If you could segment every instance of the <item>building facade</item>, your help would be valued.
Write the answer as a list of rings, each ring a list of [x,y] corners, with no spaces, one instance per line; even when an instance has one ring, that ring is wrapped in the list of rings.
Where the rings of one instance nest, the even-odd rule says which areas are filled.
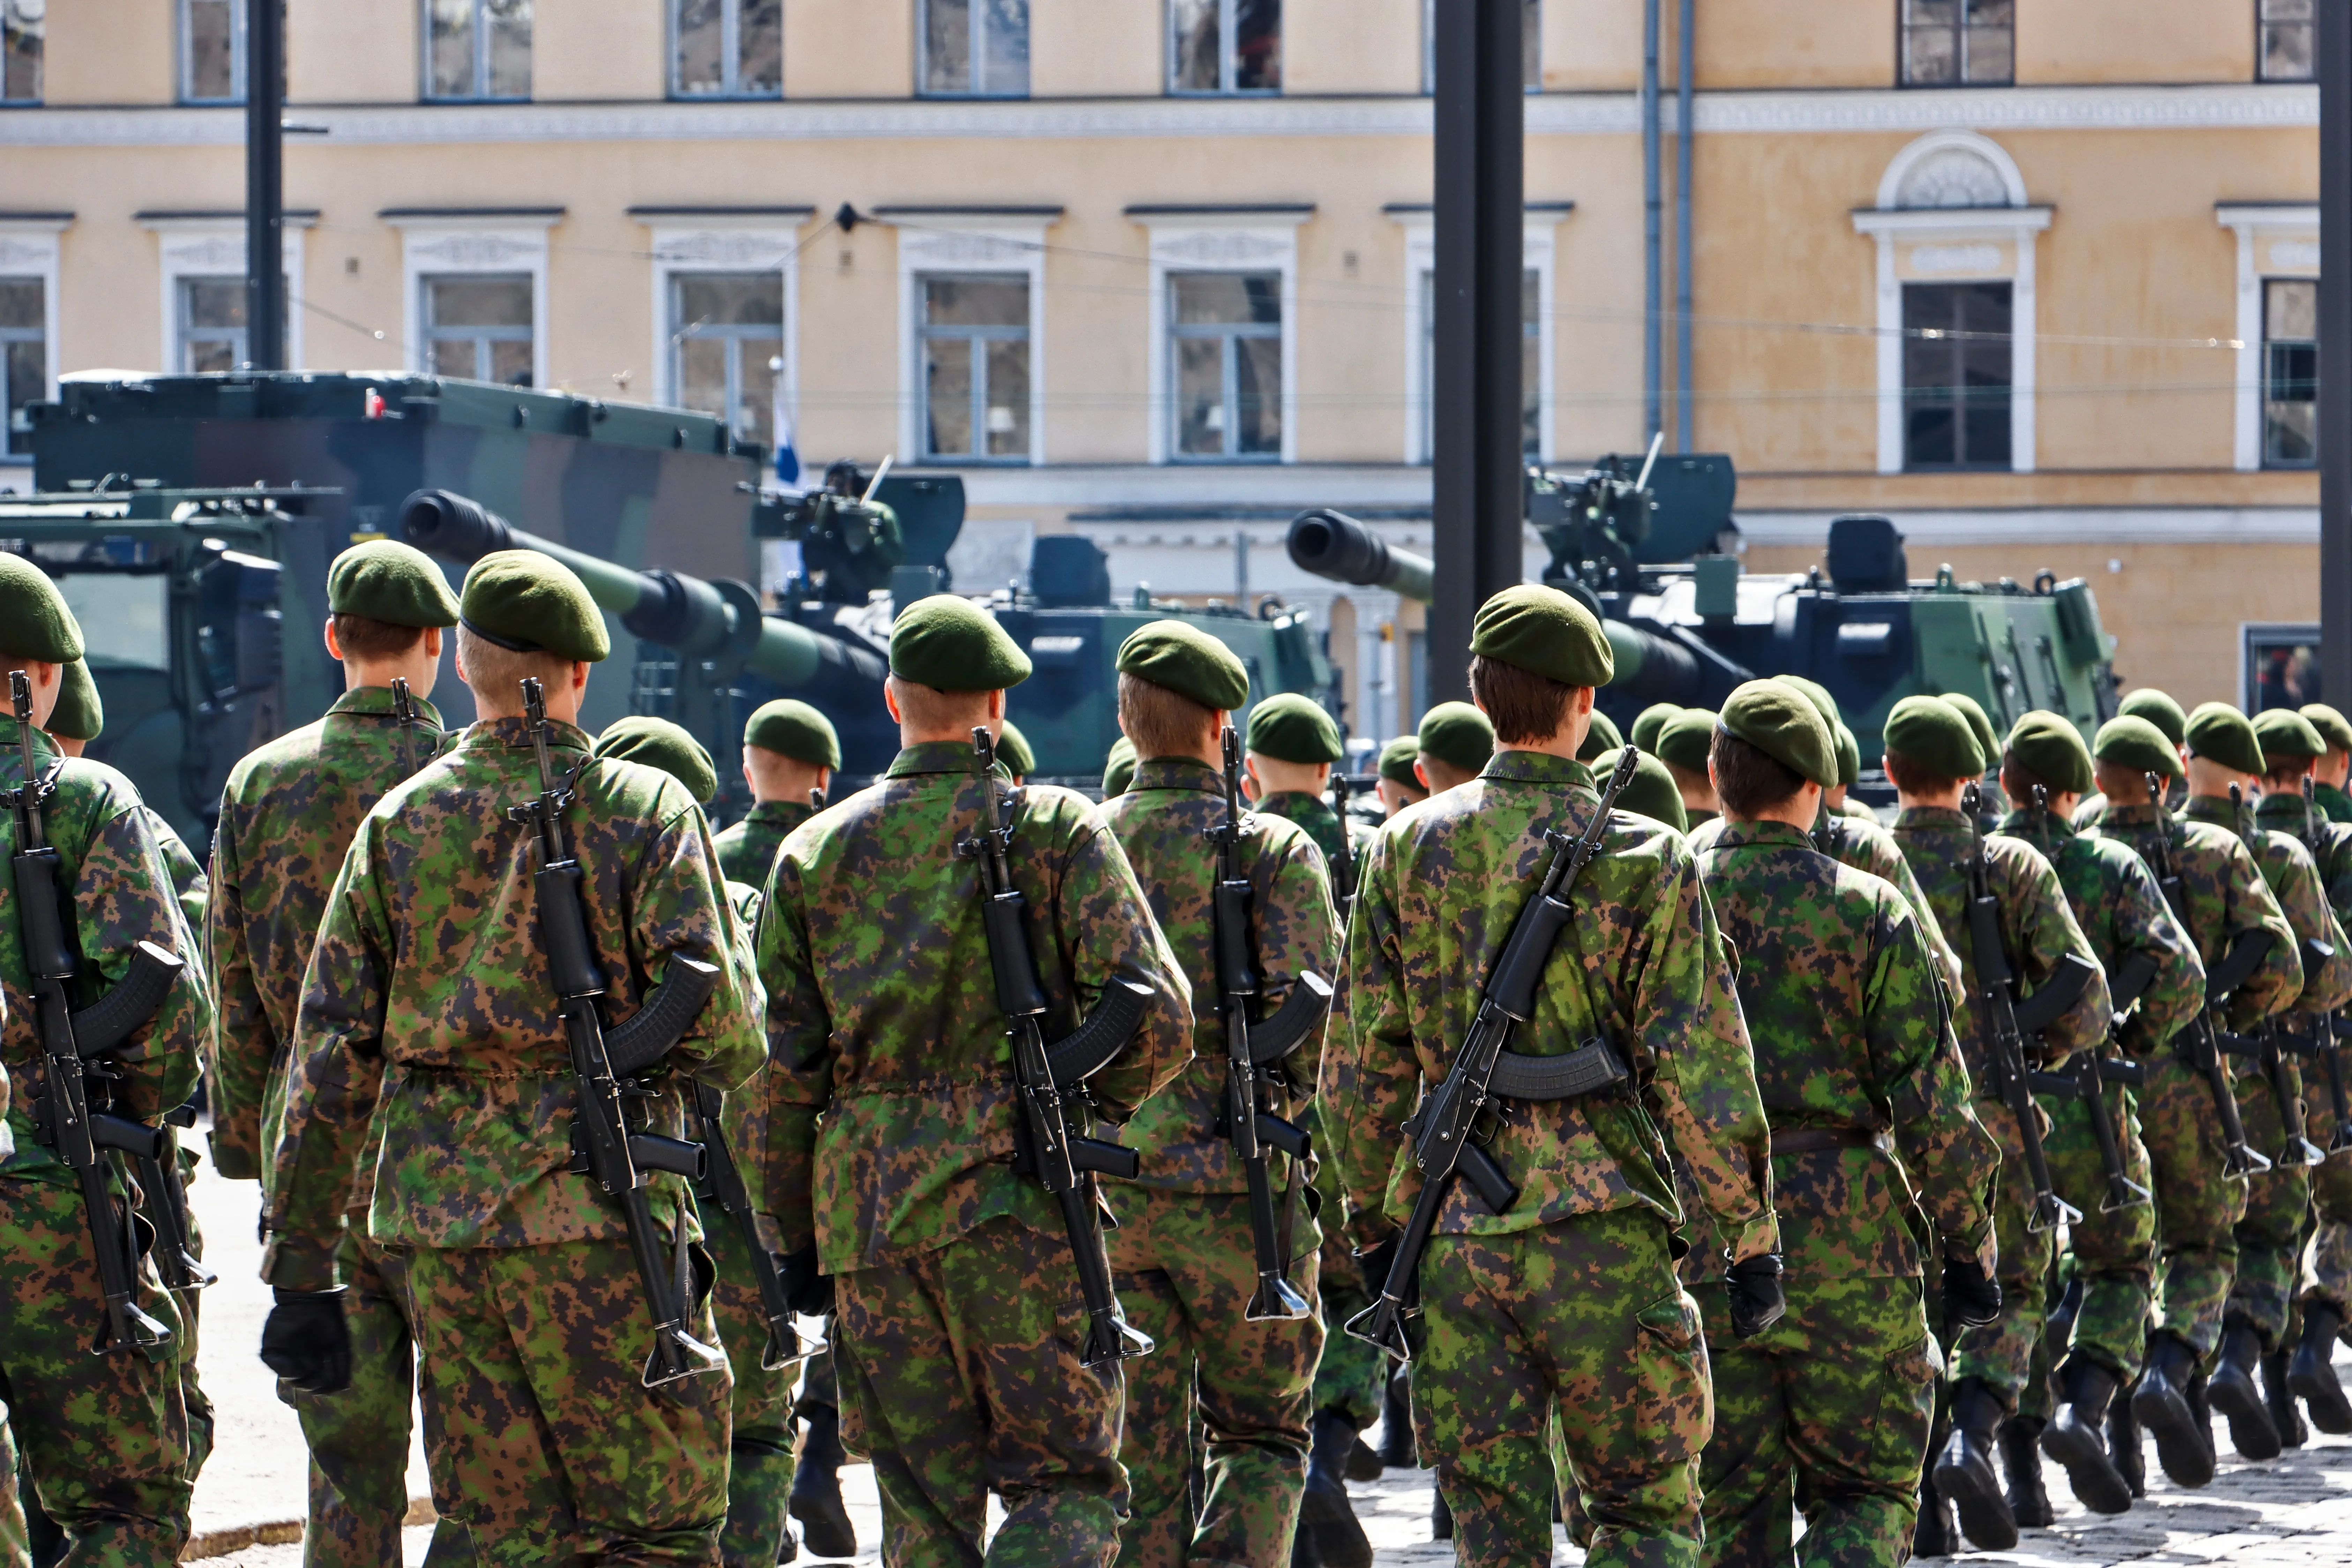
[[[290,363],[323,370],[398,366],[709,408],[814,465],[839,455],[963,469],[973,510],[956,563],[967,586],[1018,573],[1034,533],[1076,528],[1107,545],[1119,591],[1287,596],[1325,606],[1360,736],[1411,722],[1418,607],[1304,578],[1282,555],[1284,522],[1303,506],[1337,505],[1426,549],[1430,495],[1431,0],[287,0]],[[1733,455],[1748,569],[1803,569],[1836,512],[1885,510],[1906,529],[1915,575],[1948,562],[1962,577],[2088,576],[2126,679],[2194,700],[2243,696],[2264,673],[2299,695],[2317,602],[2315,454],[2317,135],[2306,0],[1696,0],[1690,126],[1675,112],[1675,5],[1662,7],[1663,355],[1645,355],[1643,0],[1528,0],[1526,442],[1531,459],[1564,465],[1643,446],[1655,408],[1673,447]],[[0,0],[0,353],[11,412],[75,372],[227,369],[243,358],[242,0]],[[1689,135],[1689,311],[1674,311],[1675,153]],[[1688,396],[1674,384],[1677,335],[1687,334]]]

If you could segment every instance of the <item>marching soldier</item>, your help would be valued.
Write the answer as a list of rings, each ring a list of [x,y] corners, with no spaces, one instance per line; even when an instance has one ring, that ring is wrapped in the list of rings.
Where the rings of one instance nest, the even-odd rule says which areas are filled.
[[[1137,763],[1134,743],[1122,734],[1112,745],[1108,755],[1101,784],[1102,795],[1106,800],[1123,793],[1133,777]]]
[[[1682,711],[1679,705],[1667,702],[1657,702],[1645,707],[1635,719],[1629,732],[1630,742],[1644,752],[1654,755],[1657,754],[1657,741],[1665,724]]]
[[[1414,773],[1425,793],[1439,793],[1476,778],[1494,752],[1494,731],[1485,715],[1468,702],[1451,701],[1436,704],[1423,716],[1418,730]]]
[[[2315,802],[2330,821],[2352,826],[2352,795],[2347,793],[2347,780],[2352,780],[2352,724],[2339,710],[2322,702],[2305,705],[2299,711],[2323,739],[2324,751],[2313,766]]]
[[[1251,710],[1245,740],[1245,784],[1254,812],[1295,821],[1308,833],[1328,868],[1340,864],[1343,857],[1360,858],[1368,837],[1354,825],[1344,822],[1328,801],[1331,767],[1344,756],[1336,722],[1319,704],[1296,692],[1267,697]]]
[[[1706,709],[1681,709],[1669,718],[1659,730],[1654,748],[1648,748],[1668,767],[1678,785],[1685,805],[1686,818],[1695,831],[1717,815],[1718,807],[1706,770],[1717,715]]]
[[[2152,725],[2175,753],[2175,767],[2158,775],[2178,784],[2185,782],[2187,712],[2167,693],[2155,688],[2140,688],[2123,697],[2118,704],[2117,716],[2139,719]],[[2103,795],[2094,794],[2077,805],[2074,822],[2078,829],[2096,825],[2106,803]]]
[[[1393,816],[1397,812],[1427,797],[1429,791],[1421,782],[1417,767],[1420,742],[1417,734],[1397,736],[1383,747],[1377,763],[1378,783],[1377,791],[1385,816]]]
[[[1607,714],[1597,709],[1593,712],[1578,760],[1591,764],[1601,752],[1621,750],[1625,743],[1622,734]]]
[[[1618,808],[1653,820],[1681,832],[1687,826],[1679,791],[1666,766],[1654,756],[1638,752],[1635,771],[1618,797]],[[1605,777],[1613,772],[1620,758],[1618,750],[1602,752],[1591,760],[1591,768],[1596,777]],[[1700,847],[1693,838],[1694,852]]]
[[[807,703],[785,698],[763,704],[748,718],[742,738],[742,769],[755,803],[745,818],[715,835],[714,843],[726,878],[756,889],[764,888],[776,848],[792,830],[814,814],[841,762],[837,734],[829,719]]]

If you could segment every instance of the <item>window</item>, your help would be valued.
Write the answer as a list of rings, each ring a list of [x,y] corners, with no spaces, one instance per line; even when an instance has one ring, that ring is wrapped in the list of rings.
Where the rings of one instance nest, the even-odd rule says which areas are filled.
[[[43,94],[43,61],[47,0],[0,0],[0,102],[39,102]]]
[[[2008,85],[2013,80],[2015,0],[1901,0],[1902,85],[1908,86]]]
[[[1541,20],[1543,0],[1522,0],[1522,83],[1528,92],[1542,90]],[[1423,92],[1435,92],[1434,36],[1437,0],[1423,0]]]
[[[674,0],[672,12],[674,25],[671,91],[677,97],[777,97],[782,91],[782,0]]]
[[[1541,461],[1540,271],[1531,267],[1522,273],[1522,343],[1521,364],[1523,452],[1529,462]],[[1434,350],[1434,270],[1423,269],[1421,274],[1422,354],[1422,451],[1433,454]]]
[[[0,411],[5,417],[5,452],[14,456],[30,453],[29,430],[25,411],[26,405],[47,396],[45,284],[39,278],[0,278]]]
[[[1024,461],[1030,456],[1030,283],[1025,276],[960,274],[919,278],[925,411],[924,453],[930,458]]]
[[[736,439],[768,444],[772,440],[776,386],[783,351],[783,281],[781,270],[738,274],[675,273],[671,278],[674,387],[682,406],[725,417]]]
[[[466,378],[527,387],[532,384],[533,328],[532,279],[528,275],[465,275],[421,277],[425,347],[424,371],[428,374]]]
[[[1181,94],[1273,93],[1281,89],[1281,0],[1170,0],[1169,91]]]
[[[2308,81],[2314,79],[2315,16],[2313,0],[2257,0],[2258,35],[2258,78],[2265,81]]]
[[[1276,459],[1282,450],[1281,277],[1277,274],[1171,273],[1170,279],[1176,457],[1195,459]]]
[[[177,369],[183,373],[215,373],[233,370],[248,362],[246,283],[242,277],[184,277],[178,280],[178,341]]]
[[[2241,704],[2249,715],[2276,708],[2295,708],[2325,700],[2319,662],[2320,628],[2317,625],[2247,623],[2242,626]]]
[[[522,100],[530,96],[532,0],[425,0],[426,98],[437,100]]]
[[[1905,286],[1903,289],[1905,460],[1906,468],[2009,468],[2011,464],[2012,284],[2005,281]]]
[[[1029,91],[1029,0],[923,0],[921,79],[923,93],[934,96],[1024,97]]]
[[[244,95],[245,0],[180,0],[180,98],[189,103],[219,103],[242,101]]]
[[[2315,466],[2317,382],[2316,309],[2317,283],[2311,279],[2269,279],[2263,282],[2263,467],[2306,468]]]

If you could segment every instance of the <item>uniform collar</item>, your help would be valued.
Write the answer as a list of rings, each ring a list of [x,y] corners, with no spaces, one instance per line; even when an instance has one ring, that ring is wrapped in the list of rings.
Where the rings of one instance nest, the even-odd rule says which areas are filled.
[[[1592,773],[1587,763],[1551,753],[1518,749],[1507,749],[1495,752],[1479,775],[1483,780],[1569,785],[1591,789],[1596,788]]]
[[[45,731],[36,727],[31,731],[37,770],[60,759],[62,753],[58,752],[53,740]],[[6,761],[14,762],[20,757],[17,725],[14,718],[0,715],[0,752],[4,752]]]
[[[782,798],[755,803],[744,820],[748,823],[763,825],[775,824],[791,826],[814,813],[815,807],[809,802]]]
[[[1128,787],[1129,793],[1147,790],[1208,793],[1222,795],[1223,788],[1223,773],[1193,757],[1160,757],[1139,763]]]
[[[1996,832],[2038,843],[2045,837],[2055,843],[2074,837],[2075,828],[2066,817],[2053,811],[2035,811],[2029,807],[2014,807],[2000,819]]]
[[[336,698],[327,711],[331,715],[358,715],[391,717],[394,710],[394,694],[390,687],[362,687],[348,689]],[[436,729],[443,728],[438,710],[428,699],[412,693],[411,700],[417,720]]]
[[[1773,846],[1814,848],[1811,837],[1807,832],[1782,822],[1769,820],[1738,821],[1722,817],[1722,824],[1709,847],[1716,849],[1747,846]]]
[[[530,721],[519,717],[486,720],[478,720],[468,727],[461,742],[467,750],[498,747],[529,750],[533,744]],[[593,749],[592,738],[577,725],[550,719],[548,725],[551,748],[586,752]]]
[[[2234,810],[2225,796],[2192,795],[2179,814],[2182,819],[2223,826],[2243,838],[2255,828],[2252,806],[2242,804]]]
[[[980,771],[978,754],[969,741],[929,741],[902,747],[883,775],[889,779],[929,774],[961,774],[977,776]],[[1000,763],[995,772],[1009,784],[1010,774]]]
[[[1896,829],[1943,829],[1966,831],[1969,826],[1969,817],[1958,808],[1916,805],[1900,809],[1895,824]]]

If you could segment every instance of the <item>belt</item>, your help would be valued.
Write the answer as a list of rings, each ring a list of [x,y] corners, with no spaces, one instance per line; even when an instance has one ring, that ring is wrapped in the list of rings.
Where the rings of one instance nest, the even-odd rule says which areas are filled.
[[[1829,1150],[1864,1148],[1885,1151],[1888,1142],[1886,1133],[1856,1128],[1800,1127],[1783,1129],[1776,1128],[1770,1131],[1770,1151],[1775,1155],[1805,1153]]]

